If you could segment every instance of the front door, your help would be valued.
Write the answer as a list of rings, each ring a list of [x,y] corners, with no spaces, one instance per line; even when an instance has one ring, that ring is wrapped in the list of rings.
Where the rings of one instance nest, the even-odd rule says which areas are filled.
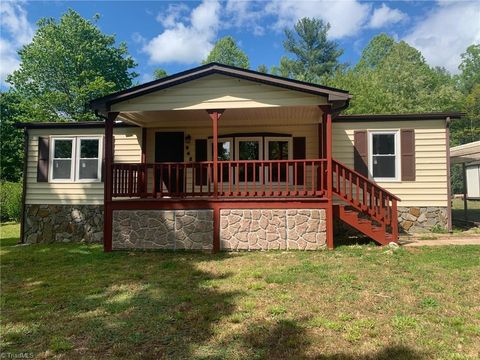
[[[173,162],[177,163],[184,162],[184,132],[156,132],[155,137],[155,163]],[[176,194],[183,192],[184,188],[184,176],[183,169],[172,166],[170,168],[170,175],[167,166],[164,166],[162,172],[158,168],[156,179],[157,179],[156,186],[157,191],[160,191],[160,181],[163,181],[163,192],[166,188],[169,193]]]

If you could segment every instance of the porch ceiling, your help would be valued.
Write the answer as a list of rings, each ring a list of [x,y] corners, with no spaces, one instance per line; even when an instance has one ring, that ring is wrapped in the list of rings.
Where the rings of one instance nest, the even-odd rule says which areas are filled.
[[[284,125],[316,124],[322,121],[322,112],[318,106],[291,106],[288,107],[252,108],[226,109],[219,122],[220,127],[237,126],[252,126],[261,124]],[[119,118],[128,123],[131,123],[143,127],[167,127],[171,128],[182,127],[211,127],[211,121],[208,114],[205,110],[164,110],[162,111],[145,111],[123,112],[119,113]]]

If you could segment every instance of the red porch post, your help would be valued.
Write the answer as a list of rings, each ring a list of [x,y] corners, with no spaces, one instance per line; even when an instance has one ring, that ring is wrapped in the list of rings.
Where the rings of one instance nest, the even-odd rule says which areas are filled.
[[[147,191],[148,191],[146,182],[147,180],[147,174],[146,157],[147,135],[147,130],[144,126],[144,128],[142,128],[142,134],[141,155],[141,164],[142,164],[140,172],[139,170],[140,177],[139,182],[140,186],[139,190],[141,198],[142,197],[146,197],[146,195]]]
[[[333,223],[333,218],[334,214],[333,209],[333,186],[332,151],[332,117],[329,109],[326,115],[326,147],[327,169],[327,188],[328,208],[326,220],[327,224],[326,231],[327,229],[327,247],[332,250],[334,246]]]
[[[213,156],[213,177],[214,197],[217,198],[218,196],[218,121],[224,110],[207,110],[208,113],[212,121],[212,127],[213,137],[212,141],[213,151],[212,158]]]
[[[218,121],[224,110],[207,110],[208,113],[212,121],[213,137],[212,141],[213,151],[213,174],[214,196],[216,199],[218,196]],[[213,253],[220,252],[220,210],[218,206],[213,207]]]
[[[110,112],[105,120],[105,154],[104,197],[104,251],[108,252],[112,251],[112,209],[111,204],[112,200],[113,170],[113,125],[118,113],[114,112]]]

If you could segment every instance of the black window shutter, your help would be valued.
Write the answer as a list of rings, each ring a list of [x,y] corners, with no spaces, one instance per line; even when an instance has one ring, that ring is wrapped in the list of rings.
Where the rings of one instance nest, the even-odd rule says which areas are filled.
[[[195,162],[207,161],[207,139],[195,139]],[[195,185],[207,185],[207,166],[202,167],[202,173],[200,173],[200,166],[195,167]]]
[[[293,137],[293,159],[297,160],[302,159],[306,159],[306,138],[304,137]],[[304,168],[302,164],[298,164],[297,167],[297,177],[296,181],[297,185],[303,185],[304,183]]]
[[[368,177],[368,150],[367,131],[365,130],[354,131],[354,169],[359,173],[367,177]]]
[[[37,182],[48,182],[49,160],[49,137],[38,137],[38,149],[37,172]]]
[[[401,177],[402,181],[415,181],[416,177],[415,164],[415,134],[414,129],[402,129],[401,132]]]

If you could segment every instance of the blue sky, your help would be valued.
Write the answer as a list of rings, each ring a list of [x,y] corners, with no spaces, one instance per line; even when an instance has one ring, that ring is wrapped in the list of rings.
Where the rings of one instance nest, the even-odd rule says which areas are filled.
[[[300,18],[306,16],[322,18],[331,24],[330,37],[338,42],[345,52],[340,60],[353,64],[357,61],[361,51],[371,38],[377,34],[385,32],[400,40],[404,40],[421,51],[430,65],[443,66],[453,73],[457,71],[461,53],[472,43],[480,43],[480,1],[382,1],[366,2],[355,0],[331,1],[298,1],[294,0],[234,1],[205,0],[172,2],[162,1],[31,1],[13,2],[1,1],[0,72],[2,83],[6,75],[19,66],[16,51],[31,40],[38,20],[43,17],[58,18],[71,7],[87,19],[92,19],[96,13],[101,15],[98,25],[103,32],[116,35],[117,41],[125,41],[131,54],[138,63],[139,82],[150,81],[154,68],[162,67],[170,74],[198,65],[218,39],[226,35],[232,35],[249,57],[252,69],[256,69],[259,64],[276,65],[283,53],[283,28],[290,27]]]

